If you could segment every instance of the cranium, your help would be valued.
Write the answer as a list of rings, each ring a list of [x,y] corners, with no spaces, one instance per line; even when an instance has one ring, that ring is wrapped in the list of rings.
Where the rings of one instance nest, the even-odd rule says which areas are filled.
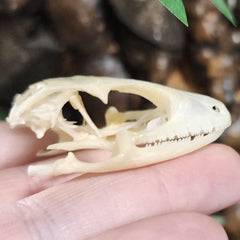
[[[23,124],[29,126],[36,134],[38,138],[43,137],[46,131],[50,129],[59,135],[58,143],[49,145],[47,149],[53,154],[68,152],[67,156],[47,165],[35,165],[29,166],[29,175],[36,175],[47,174],[56,175],[77,172],[104,172],[121,170],[140,167],[164,161],[186,154],[202,147],[217,139],[231,123],[230,115],[224,104],[210,97],[194,93],[186,92],[160,85],[143,81],[128,79],[120,79],[104,77],[80,76],[75,77],[50,79],[33,84],[22,94],[16,96],[11,111],[7,120],[12,127]],[[105,113],[106,126],[98,128],[88,114],[81,97],[81,92],[85,92],[100,99],[103,103],[107,104],[110,91],[117,91],[139,95],[153,103],[156,108],[147,110],[120,112],[115,107],[110,107]],[[111,158],[105,161],[92,163],[82,161],[76,158],[74,151],[83,149],[105,149],[112,152]],[[70,102],[73,107],[79,111],[85,120],[83,125],[79,126],[63,118],[62,109],[66,102]]]

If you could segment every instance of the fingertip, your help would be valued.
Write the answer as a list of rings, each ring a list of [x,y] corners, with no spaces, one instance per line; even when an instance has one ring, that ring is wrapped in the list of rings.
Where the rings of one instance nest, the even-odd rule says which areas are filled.
[[[240,192],[237,190],[240,189],[240,155],[232,148],[223,144],[215,143],[207,146],[191,154],[192,158],[196,158],[195,159],[196,168],[199,169],[198,178],[201,179],[202,184],[199,187],[199,189],[204,190],[204,195],[208,195],[209,201],[208,208],[211,209],[210,211],[206,209],[205,213],[211,213],[219,210],[234,204],[240,200]],[[210,205],[211,201],[215,205],[214,207]],[[203,180],[206,179],[206,181]]]
[[[216,152],[218,155],[219,156],[226,157],[224,158],[228,157],[229,159],[233,159],[240,160],[240,156],[238,152],[236,150],[229,146],[221,143],[215,143],[211,144],[207,146],[212,152]]]

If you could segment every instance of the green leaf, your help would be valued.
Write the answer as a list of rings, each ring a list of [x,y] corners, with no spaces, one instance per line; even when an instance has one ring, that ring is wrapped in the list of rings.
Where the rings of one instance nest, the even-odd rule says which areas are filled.
[[[0,109],[0,121],[2,121],[6,119],[7,115],[6,111],[4,111],[1,107]]]
[[[188,26],[188,23],[185,8],[183,3],[182,0],[158,0],[173,14],[182,22],[187,26]]]
[[[210,0],[219,10],[235,27],[236,25],[236,20],[232,13],[228,7],[225,1],[223,0]]]
[[[221,225],[224,226],[225,222],[224,216],[219,215],[215,214],[211,215],[211,217]]]

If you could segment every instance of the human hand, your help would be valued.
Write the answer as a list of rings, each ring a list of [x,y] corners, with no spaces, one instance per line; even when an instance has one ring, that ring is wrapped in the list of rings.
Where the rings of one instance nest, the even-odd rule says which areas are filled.
[[[0,123],[0,188],[1,192],[0,207],[0,239],[34,239],[55,240],[68,239],[115,240],[136,239],[140,240],[165,239],[171,240],[176,239],[206,239],[216,240],[228,239],[222,227],[206,215],[224,208],[240,200],[240,156],[230,148],[219,144],[213,144],[187,155],[177,159],[138,169],[106,174],[74,174],[56,177],[27,177],[27,164],[37,160],[35,156],[37,150],[47,145],[52,141],[51,136],[47,136],[41,140],[36,140],[34,134],[26,129],[10,130],[6,123]],[[78,157],[91,160],[106,158],[106,153],[102,151],[80,151]]]

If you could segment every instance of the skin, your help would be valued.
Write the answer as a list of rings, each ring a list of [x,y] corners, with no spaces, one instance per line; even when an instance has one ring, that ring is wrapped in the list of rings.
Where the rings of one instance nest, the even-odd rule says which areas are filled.
[[[240,200],[240,157],[232,148],[219,144],[212,144],[192,153],[176,159],[159,164],[138,169],[106,174],[75,174],[56,177],[30,177],[26,174],[27,164],[40,160],[35,157],[36,151],[54,141],[54,136],[50,134],[41,140],[36,140],[34,134],[27,129],[20,129],[10,130],[7,124],[3,122],[0,125],[0,188],[1,192],[0,205],[0,239],[52,239],[88,239],[92,240],[145,239],[152,240],[156,239],[181,240],[195,239],[216,240],[228,239],[222,227],[207,215],[231,205]],[[106,158],[108,153],[101,151],[79,151],[78,157],[91,161],[102,160]],[[42,161],[51,161],[51,159],[45,159]]]

